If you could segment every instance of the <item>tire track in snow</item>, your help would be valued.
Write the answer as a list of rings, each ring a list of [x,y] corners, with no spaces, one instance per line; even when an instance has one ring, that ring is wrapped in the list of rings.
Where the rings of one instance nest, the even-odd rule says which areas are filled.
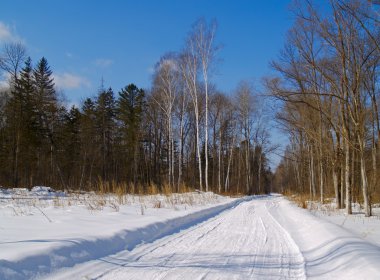
[[[275,198],[265,203],[266,212],[267,212],[270,218],[283,233],[284,236],[286,236],[287,243],[296,253],[294,257],[295,261],[299,262],[302,266],[303,276],[306,280],[306,275],[305,260],[300,249],[294,240],[289,233],[275,218],[271,213],[270,209],[268,209],[268,204],[270,208],[278,208],[278,198]]]
[[[159,239],[152,243],[140,245],[130,252],[124,251],[114,255],[73,268],[72,273],[77,277],[82,275],[92,279],[203,279],[305,279],[305,269],[302,255],[289,234],[280,225],[270,213],[268,207],[275,207],[275,198],[268,196],[254,199],[250,201],[243,202],[231,209],[227,210],[208,220],[175,234]],[[90,271],[95,268],[94,273]]]
[[[260,199],[243,203],[235,208],[220,215],[214,219],[201,224],[194,229],[184,232],[179,239],[175,237],[169,245],[166,241],[164,246],[158,245],[151,254],[145,254],[134,263],[129,263],[123,268],[117,269],[108,274],[104,275],[102,279],[154,279],[265,279],[276,279],[280,278],[287,279],[301,279],[305,278],[303,258],[295,244],[290,237],[268,212],[267,203],[273,199],[269,197],[265,199]],[[144,246],[140,246],[141,252],[144,252]]]
[[[161,241],[145,244],[141,244],[135,247],[135,249],[129,252],[125,251],[108,257],[102,258],[98,261],[91,261],[79,265],[73,269],[62,269],[60,275],[59,271],[52,275],[48,275],[47,279],[66,279],[76,277],[79,275],[83,275],[83,279],[98,279],[106,275],[117,267],[126,267],[131,263],[136,263],[146,255],[152,254],[157,250],[164,248],[165,246],[174,247],[181,246],[184,236],[185,235],[198,236],[191,233],[196,232],[199,227],[204,226],[210,227],[217,218],[219,222],[224,218],[219,218],[220,214],[218,215],[208,220],[206,225],[202,225],[206,222],[200,223],[184,231],[159,239]],[[159,268],[169,261],[165,258],[161,263],[155,264]],[[130,275],[129,279],[139,279],[139,277],[137,276]],[[237,206],[234,206],[226,210],[222,213],[224,214]],[[159,279],[158,275],[156,275],[150,279]],[[203,232],[199,232],[199,237],[205,233]],[[69,271],[77,271],[72,273]]]

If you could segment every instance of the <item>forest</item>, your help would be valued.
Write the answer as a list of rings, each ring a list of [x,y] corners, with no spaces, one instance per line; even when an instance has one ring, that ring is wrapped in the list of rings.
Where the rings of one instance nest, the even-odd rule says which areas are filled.
[[[271,63],[278,75],[274,78],[268,78],[265,82],[272,95],[282,102],[282,108],[277,115],[277,120],[289,135],[290,143],[286,149],[283,159],[276,171],[275,184],[278,191],[289,191],[298,194],[307,194],[309,200],[319,200],[323,203],[327,198],[335,197],[337,208],[345,208],[347,214],[352,214],[352,202],[361,204],[367,217],[371,215],[371,205],[380,200],[379,179],[379,138],[380,134],[379,111],[379,74],[380,50],[379,7],[376,1],[331,0],[327,10],[318,6],[316,1],[302,1],[294,6],[295,24],[288,34],[286,44],[278,59]]]
[[[155,66],[150,88],[143,89],[132,83],[116,92],[102,80],[98,90],[93,97],[85,99],[80,106],[68,108],[60,92],[55,87],[53,70],[49,66],[47,58],[43,57],[34,64],[21,43],[5,44],[1,54],[0,67],[9,77],[8,86],[1,93],[0,154],[0,182],[4,186],[29,188],[36,185],[44,185],[67,190],[89,190],[118,191],[132,193],[163,192],[178,192],[193,189],[223,193],[259,193],[268,192],[272,178],[267,156],[270,148],[268,128],[264,125],[263,102],[250,82],[241,82],[232,94],[221,93],[212,81],[213,74],[217,65],[219,47],[216,43],[216,22],[199,19],[192,27],[181,51],[164,53]]]

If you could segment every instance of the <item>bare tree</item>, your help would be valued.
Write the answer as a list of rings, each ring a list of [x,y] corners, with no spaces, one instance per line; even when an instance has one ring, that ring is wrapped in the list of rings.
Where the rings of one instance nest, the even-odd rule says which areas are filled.
[[[205,183],[206,191],[210,190],[209,189],[208,178],[208,143],[209,145],[208,137],[209,125],[208,127],[209,95],[209,87],[210,69],[215,58],[217,48],[216,48],[214,43],[216,30],[216,22],[214,21],[209,24],[203,19],[199,19],[194,25],[189,38],[191,49],[193,49],[194,53],[198,58],[200,65],[205,96]]]
[[[181,78],[180,81],[179,90],[178,94],[176,108],[176,115],[178,120],[179,132],[179,136],[178,167],[178,175],[177,188],[179,192],[180,187],[183,183],[183,175],[184,151],[186,139],[186,136],[190,126],[190,123],[188,115],[189,113],[189,98],[186,91],[184,82]]]
[[[292,114],[291,123],[294,130],[301,129],[307,136],[310,158],[310,185],[312,190],[314,183],[314,151],[318,151],[319,178],[321,201],[323,201],[325,189],[331,181],[325,174],[332,172],[332,183],[338,207],[343,205],[343,184],[345,184],[346,210],[348,214],[352,213],[352,194],[351,185],[353,181],[361,181],[365,216],[371,215],[371,208],[369,196],[368,161],[365,156],[368,150],[368,139],[372,139],[372,166],[373,176],[376,176],[376,155],[375,148],[378,136],[376,125],[378,116],[376,100],[376,71],[379,59],[378,34],[378,15],[372,12],[370,3],[353,0],[330,0],[331,13],[320,13],[310,0],[297,7],[297,16],[296,26],[291,30],[288,43],[279,62],[273,64],[274,68],[282,74],[285,82],[274,79],[267,85],[277,97],[288,104],[303,104],[319,115],[318,128],[318,134],[311,133],[307,126],[300,120],[305,119],[305,112],[298,110]],[[355,172],[355,164],[356,157],[359,163],[360,172]],[[299,150],[301,163],[302,161],[302,146],[292,150]],[[341,188],[337,187],[340,182]]]
[[[199,87],[198,77],[198,73],[200,68],[200,62],[195,41],[192,34],[190,34],[187,40],[186,48],[181,55],[180,67],[186,91],[191,97],[193,107],[194,111],[195,121],[196,151],[198,163],[199,181],[200,190],[203,191],[202,171],[202,167],[200,147],[201,147],[200,138],[200,115],[201,107]]]
[[[245,174],[245,178],[246,192],[249,193],[252,187],[251,172],[251,156],[253,132],[253,123],[254,125],[253,113],[256,108],[254,102],[253,98],[253,94],[251,85],[248,82],[244,81],[239,84],[237,89],[236,96],[236,104],[241,132],[243,138],[242,142],[244,146],[243,151],[244,149]]]
[[[160,107],[166,118],[167,137],[168,149],[168,183],[171,188],[174,184],[174,144],[173,121],[174,107],[176,98],[178,94],[180,73],[178,63],[176,57],[172,54],[163,56],[160,61],[156,66],[156,70],[154,82],[154,94],[152,95],[154,99]]]
[[[22,43],[18,42],[16,43],[8,43],[4,44],[2,52],[0,56],[0,69],[1,69],[10,75],[11,85],[13,85],[17,80],[19,72],[22,66],[26,59],[26,48]]]

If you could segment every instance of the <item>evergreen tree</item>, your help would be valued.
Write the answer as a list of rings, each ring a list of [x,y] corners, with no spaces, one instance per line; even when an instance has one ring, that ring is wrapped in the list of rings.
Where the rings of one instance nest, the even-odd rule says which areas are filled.
[[[145,104],[145,94],[144,90],[140,89],[134,84],[130,84],[125,87],[119,92],[118,107],[118,117],[121,122],[121,133],[126,154],[126,164],[128,173],[133,180],[134,184],[136,184],[137,178],[138,145],[141,132],[141,125],[143,117],[143,112]]]
[[[9,148],[7,151],[10,157],[12,169],[11,173],[12,180],[12,184],[15,188],[19,186],[20,173],[23,169],[24,174],[20,174],[22,178],[30,178],[32,168],[30,165],[34,157],[33,152],[36,142],[36,137],[34,137],[34,123],[33,112],[31,109],[31,98],[34,92],[34,89],[32,77],[32,68],[31,59],[27,58],[24,68],[20,71],[20,78],[16,80],[12,91],[5,108],[6,126],[7,130],[6,134],[8,137]],[[23,184],[27,184],[29,183],[24,181]]]
[[[80,126],[82,115],[78,108],[73,105],[69,111],[63,110],[60,122],[60,130],[55,132],[56,138],[56,145],[58,146],[58,150],[59,154],[57,155],[64,174],[64,181],[68,183],[70,186],[74,186],[78,184],[78,179],[80,175],[80,154],[81,150],[80,131]]]
[[[57,95],[54,86],[54,81],[52,76],[52,72],[48,64],[47,60],[43,57],[38,63],[36,67],[33,72],[34,81],[35,89],[35,104],[34,104],[38,117],[38,121],[41,128],[45,135],[51,133],[53,128],[53,122],[56,116],[58,110],[57,101]]]
[[[115,124],[115,100],[113,91],[110,87],[108,90],[102,90],[99,94],[97,98],[96,105],[96,121],[98,133],[100,137],[100,149],[102,157],[102,180],[110,180],[110,172],[113,167],[112,146],[114,138]]]
[[[81,157],[81,163],[79,184],[79,188],[82,189],[85,183],[90,185],[93,183],[94,171],[95,163],[100,160],[97,160],[97,141],[96,118],[96,107],[95,103],[91,98],[87,98],[83,103],[81,111],[82,111],[82,114],[80,122],[80,127]]]
[[[59,168],[54,158],[56,149],[54,141],[54,136],[55,126],[58,122],[59,110],[57,94],[54,87],[54,81],[52,76],[52,72],[48,64],[47,59],[43,57],[38,63],[33,72],[35,91],[33,102],[33,108],[36,114],[37,126],[36,132],[37,131],[41,140],[41,145],[37,151],[38,155],[37,156],[39,160],[37,164],[37,183],[48,184],[54,184],[54,175]]]

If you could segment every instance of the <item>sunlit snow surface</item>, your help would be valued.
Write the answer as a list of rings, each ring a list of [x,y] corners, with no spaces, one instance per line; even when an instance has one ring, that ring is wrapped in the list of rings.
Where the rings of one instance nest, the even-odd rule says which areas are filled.
[[[101,196],[87,193],[67,195],[42,186],[31,190],[0,190],[0,279],[27,279],[31,278],[52,279],[303,279],[307,278],[330,279],[380,279],[380,219],[346,218],[340,211],[330,216],[319,210],[312,212],[297,207],[280,195],[248,197],[236,199],[223,197],[210,193],[198,193],[146,196]]]

